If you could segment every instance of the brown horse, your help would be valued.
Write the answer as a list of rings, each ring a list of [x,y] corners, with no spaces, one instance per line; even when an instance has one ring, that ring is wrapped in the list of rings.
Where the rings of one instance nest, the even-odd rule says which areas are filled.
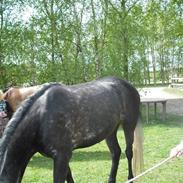
[[[23,88],[17,87],[13,87],[9,88],[6,92],[2,94],[1,92],[0,96],[0,100],[2,100],[6,101],[6,110],[8,118],[11,118],[13,114],[20,105],[22,101],[23,101],[31,95],[37,91],[38,91],[39,88],[41,88],[41,85],[36,85],[38,86],[24,87]]]

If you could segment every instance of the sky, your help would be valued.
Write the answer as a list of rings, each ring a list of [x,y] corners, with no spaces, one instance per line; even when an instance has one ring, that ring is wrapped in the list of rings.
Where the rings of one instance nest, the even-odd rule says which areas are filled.
[[[33,7],[26,5],[28,6],[25,6],[21,12],[17,10],[17,8],[12,9],[11,11],[7,13],[8,16],[12,22],[18,22],[20,21],[24,23],[28,23],[29,19],[33,16],[31,15],[35,15],[36,14],[36,10],[32,8]]]
[[[35,10],[29,6],[28,6],[26,7],[25,8],[25,9],[22,13],[22,20],[25,22],[29,21],[29,17],[30,19],[31,17],[35,12]]]

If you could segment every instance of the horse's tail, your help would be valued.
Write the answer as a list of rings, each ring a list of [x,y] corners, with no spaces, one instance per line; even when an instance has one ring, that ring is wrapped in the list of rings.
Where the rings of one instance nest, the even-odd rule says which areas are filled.
[[[143,155],[143,139],[144,139],[142,126],[141,122],[141,118],[140,116],[136,126],[134,133],[134,137],[133,150],[133,171],[134,175],[136,175],[140,173],[141,172],[142,172],[144,164]]]

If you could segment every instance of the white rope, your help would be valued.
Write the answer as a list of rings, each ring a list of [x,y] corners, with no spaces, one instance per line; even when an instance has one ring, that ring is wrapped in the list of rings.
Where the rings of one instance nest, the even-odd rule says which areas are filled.
[[[136,180],[142,176],[153,170],[157,168],[168,161],[174,157],[169,156],[171,157],[169,157],[162,161],[152,167],[148,169],[142,173],[131,179],[125,182],[126,183],[131,183],[131,182]]]

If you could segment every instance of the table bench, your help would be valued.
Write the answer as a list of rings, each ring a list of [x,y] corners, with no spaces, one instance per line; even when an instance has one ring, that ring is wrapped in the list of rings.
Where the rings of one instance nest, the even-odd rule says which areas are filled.
[[[183,77],[172,77],[171,80],[171,84],[169,85],[173,88],[174,87],[180,88],[183,88]]]
[[[146,108],[146,120],[148,124],[149,122],[149,108],[151,103],[154,104],[154,114],[156,118],[157,112],[157,103],[161,103],[162,105],[162,116],[163,122],[166,118],[166,105],[167,101],[166,99],[158,98],[141,98],[141,104],[145,104]]]

